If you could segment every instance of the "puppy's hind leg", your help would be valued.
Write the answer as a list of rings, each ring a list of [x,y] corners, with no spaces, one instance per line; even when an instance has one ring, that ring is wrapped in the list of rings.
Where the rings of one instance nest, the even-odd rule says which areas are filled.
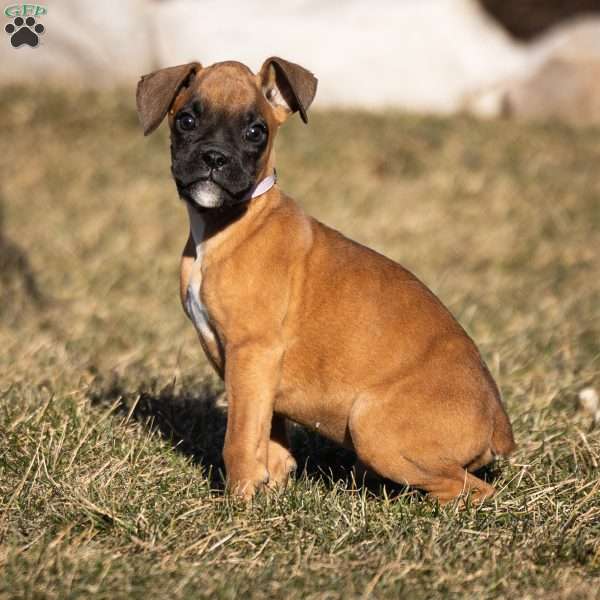
[[[352,410],[349,422],[349,428],[353,444],[358,457],[367,466],[382,476],[401,484],[406,484],[424,490],[443,504],[447,503],[464,495],[470,495],[472,503],[479,503],[495,494],[495,488],[469,473],[459,463],[454,463],[442,455],[443,451],[428,428],[421,423],[412,423],[410,417],[392,419],[386,409],[385,404],[360,401]],[[419,444],[413,442],[419,440]]]

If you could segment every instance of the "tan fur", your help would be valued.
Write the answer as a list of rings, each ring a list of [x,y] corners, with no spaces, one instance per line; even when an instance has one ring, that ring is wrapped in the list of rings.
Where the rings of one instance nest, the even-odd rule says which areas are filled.
[[[208,358],[225,381],[229,408],[224,454],[230,489],[248,498],[267,483],[283,484],[295,463],[287,447],[284,418],[313,429],[356,452],[360,461],[368,468],[392,480],[422,488],[444,503],[468,492],[476,503],[494,494],[494,488],[471,474],[499,454],[508,454],[514,447],[511,429],[496,386],[471,339],[431,291],[403,267],[309,217],[275,185],[269,192],[250,201],[245,212],[233,220],[216,213],[206,212],[207,233],[201,269],[201,297],[218,344],[201,340]],[[233,112],[255,104],[273,131],[295,107],[283,114],[280,106],[272,106],[263,95],[263,75],[254,76],[240,63],[224,63],[199,71],[192,85],[173,100],[173,113],[189,93],[207,97]],[[195,245],[188,239],[182,258],[181,273],[182,303],[194,273]],[[273,169],[272,135],[258,179]]]

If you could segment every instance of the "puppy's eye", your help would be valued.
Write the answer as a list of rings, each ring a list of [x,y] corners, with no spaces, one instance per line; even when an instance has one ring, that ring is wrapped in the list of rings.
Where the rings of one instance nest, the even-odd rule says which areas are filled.
[[[244,133],[244,138],[249,142],[254,143],[258,143],[262,142],[265,138],[267,133],[267,129],[263,124],[259,123],[255,123],[247,128]]]
[[[197,122],[195,117],[189,113],[180,113],[177,118],[177,123],[180,130],[186,131],[190,131],[196,128]]]

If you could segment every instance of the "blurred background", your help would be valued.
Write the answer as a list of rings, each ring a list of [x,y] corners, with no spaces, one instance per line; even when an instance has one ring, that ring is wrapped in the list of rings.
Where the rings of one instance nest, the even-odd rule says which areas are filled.
[[[600,427],[598,392],[600,368],[600,0],[238,0],[48,0],[38,5],[4,1],[0,37],[0,473],[0,536],[14,551],[0,549],[1,594],[62,598],[89,595],[118,554],[132,570],[110,570],[115,599],[134,587],[146,599],[179,579],[193,582],[195,598],[239,586],[277,597],[279,582],[292,580],[299,590],[360,589],[394,573],[423,593],[481,596],[481,589],[506,597],[594,597],[598,589]],[[400,506],[391,522],[384,502],[370,504],[385,524],[385,535],[364,527],[369,566],[356,570],[354,535],[326,545],[321,540],[322,523],[331,524],[336,540],[346,523],[327,514],[329,478],[318,479],[317,510],[302,508],[311,484],[299,478],[298,524],[279,546],[265,548],[261,537],[232,558],[229,542],[193,564],[168,559],[173,548],[196,548],[191,536],[226,504],[209,490],[220,467],[225,419],[222,382],[212,373],[178,299],[178,260],[188,232],[187,216],[171,178],[167,126],[144,139],[135,110],[135,88],[140,75],[181,62],[237,59],[256,70],[272,54],[297,62],[317,74],[319,86],[307,127],[294,115],[280,131],[276,146],[279,183],[309,214],[408,267],[442,299],[476,341],[502,391],[520,445],[512,463],[502,468],[500,509],[475,513],[474,521],[439,538],[437,530],[461,521],[428,516],[427,503]],[[332,473],[348,481],[353,458],[314,435],[297,433],[293,450],[308,474]],[[51,543],[59,528],[89,531],[95,547]],[[189,485],[193,527],[186,516],[174,529],[163,515],[177,510]],[[393,528],[402,514],[408,525],[401,546]],[[106,418],[108,405],[140,426]],[[316,538],[303,537],[315,514]],[[214,539],[220,539],[227,515],[215,525]],[[362,515],[365,508],[357,506],[345,514]],[[588,414],[577,408],[582,393]],[[196,517],[196,502],[209,510]]]
[[[59,84],[108,88],[119,85],[133,86],[139,75],[163,66],[198,60],[206,64],[235,57],[256,70],[267,56],[278,54],[311,68],[321,78],[316,106],[387,107],[441,113],[464,111],[488,117],[510,114],[531,117],[558,117],[577,123],[596,122],[600,117],[600,6],[598,0],[384,0],[371,3],[358,0],[295,0],[283,3],[272,0],[248,0],[240,3],[214,0],[109,0],[98,2],[82,0],[54,0],[43,5],[48,11],[38,19],[47,28],[35,53],[23,46],[16,53],[9,43],[0,44],[0,83],[45,81]]]

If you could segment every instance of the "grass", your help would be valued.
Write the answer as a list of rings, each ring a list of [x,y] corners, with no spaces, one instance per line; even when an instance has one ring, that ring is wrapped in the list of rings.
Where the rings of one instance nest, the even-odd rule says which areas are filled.
[[[220,450],[226,418],[221,384],[211,372],[177,299],[178,258],[186,236],[186,216],[170,178],[166,130],[143,139],[132,106],[133,94],[64,93],[38,89],[11,89],[0,91],[0,199],[5,215],[0,304],[0,598],[314,598],[373,597],[600,598],[600,433],[577,408],[577,392],[587,385],[600,386],[600,131],[555,125],[353,112],[314,112],[308,128],[294,120],[281,132],[277,161],[281,185],[315,216],[410,267],[441,297],[477,341],[503,391],[520,449],[493,474],[500,494],[479,509],[440,508],[415,491],[378,484],[355,485],[349,472],[353,457],[311,434],[296,430],[293,449],[303,469],[285,493],[260,497],[248,508],[222,495]]]

